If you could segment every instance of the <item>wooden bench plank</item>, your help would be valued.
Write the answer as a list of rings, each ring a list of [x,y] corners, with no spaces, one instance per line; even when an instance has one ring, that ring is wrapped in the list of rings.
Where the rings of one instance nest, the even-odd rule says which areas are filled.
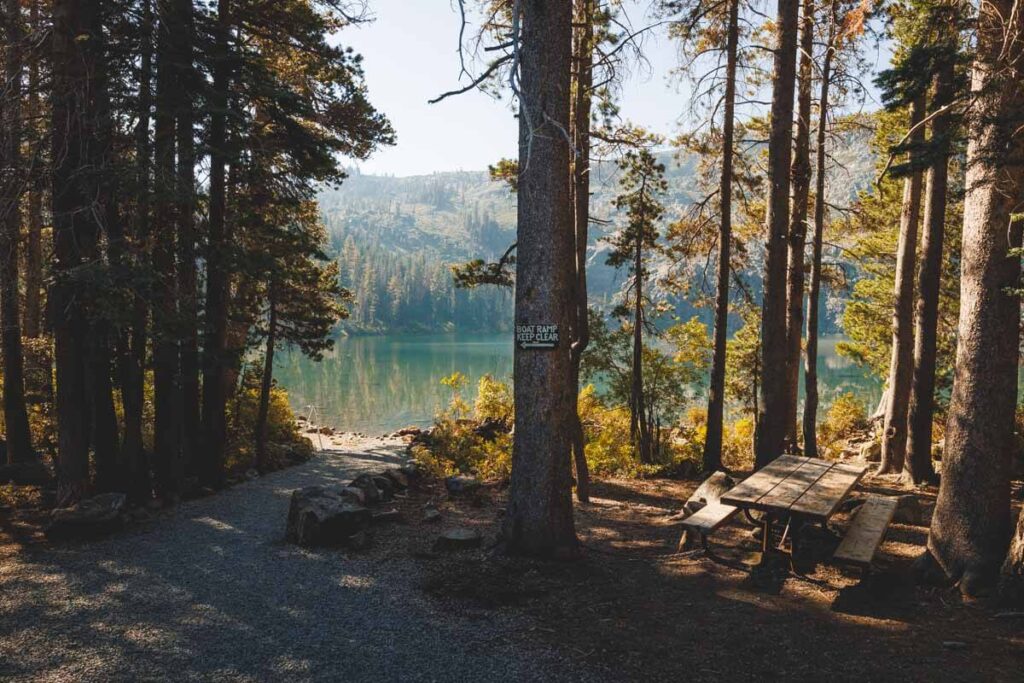
[[[709,535],[727,522],[731,517],[735,515],[739,508],[719,503],[713,503],[704,507],[695,513],[686,518],[682,523],[684,527],[705,535]]]
[[[871,496],[862,505],[833,556],[835,560],[863,566],[869,566],[883,539],[897,507],[897,499]]]
[[[790,508],[803,494],[831,469],[831,464],[821,460],[806,460],[778,484],[759,499],[750,505],[751,508],[763,510],[777,510]]]
[[[796,500],[790,507],[790,512],[823,519],[830,517],[846,496],[857,484],[867,471],[867,467],[861,467],[845,465],[834,465]]]
[[[779,484],[782,480],[798,468],[806,459],[793,456],[781,456],[765,467],[753,474],[728,492],[721,499],[723,503],[742,507],[746,507],[757,501]]]

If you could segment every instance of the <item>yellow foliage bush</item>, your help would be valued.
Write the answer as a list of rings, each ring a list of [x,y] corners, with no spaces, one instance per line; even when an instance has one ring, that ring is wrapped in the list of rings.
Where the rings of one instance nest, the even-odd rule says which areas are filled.
[[[254,433],[259,401],[259,386],[253,377],[247,377],[237,395],[228,404],[228,446],[226,456],[227,470],[248,469],[254,460]],[[271,389],[267,423],[267,445],[286,446],[290,451],[311,455],[313,450],[312,442],[301,434],[289,402],[286,390],[275,385]],[[272,457],[278,448],[268,447],[268,452]]]
[[[867,410],[864,403],[851,393],[844,393],[835,399],[829,409],[824,420],[819,426],[817,432],[819,447],[825,455],[832,455],[839,442],[869,428]]]

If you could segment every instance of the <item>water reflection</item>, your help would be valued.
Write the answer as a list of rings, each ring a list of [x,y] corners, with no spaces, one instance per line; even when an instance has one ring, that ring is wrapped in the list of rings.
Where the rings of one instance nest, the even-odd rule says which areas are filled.
[[[293,407],[304,416],[315,407],[318,423],[332,425],[344,430],[375,434],[389,432],[408,425],[427,426],[450,398],[450,391],[439,384],[442,378],[458,370],[468,376],[471,384],[466,397],[472,399],[479,376],[488,373],[500,378],[510,378],[512,373],[512,342],[509,334],[485,334],[465,335],[446,334],[442,335],[400,335],[342,338],[320,363],[311,362],[295,351],[279,354],[275,372],[278,382],[288,389]],[[880,385],[848,360],[835,355],[836,338],[825,338],[820,342],[819,367],[822,405],[827,406],[839,393],[853,392],[873,408],[880,395]]]

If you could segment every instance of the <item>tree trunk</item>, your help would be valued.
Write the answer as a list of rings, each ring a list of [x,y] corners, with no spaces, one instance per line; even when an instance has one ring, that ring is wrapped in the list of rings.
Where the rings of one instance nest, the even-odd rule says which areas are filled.
[[[576,279],[573,341],[571,351],[574,383],[577,399],[577,407],[573,429],[572,448],[575,466],[577,499],[581,502],[589,502],[589,470],[586,458],[583,426],[578,411],[578,401],[580,386],[580,362],[589,342],[589,319],[586,266],[589,224],[590,186],[590,136],[593,77],[594,25],[594,0],[577,0],[578,11],[574,57],[576,78],[572,111],[575,153],[572,165],[573,183],[571,188],[574,208],[575,269]]]
[[[38,132],[42,124],[38,122],[43,113],[39,91],[41,84],[39,64],[40,59],[30,59],[28,74],[27,120],[32,121],[34,132],[31,139],[32,160],[29,169],[30,174],[27,203],[27,222],[25,269],[24,333],[29,338],[38,338],[42,332],[43,252],[42,246],[44,175],[42,168],[42,137]],[[41,30],[38,2],[31,2],[30,7],[30,30],[34,33]]]
[[[255,431],[255,454],[253,466],[258,470],[262,472],[267,470],[266,454],[267,426],[271,388],[272,388],[273,367],[277,327],[277,311],[275,299],[275,285],[272,280],[268,286],[268,328],[264,361]]]
[[[772,80],[773,88],[768,152],[769,188],[766,211],[767,240],[762,312],[761,358],[762,372],[757,430],[755,467],[763,467],[781,454],[786,430],[786,368],[787,348],[786,303],[787,239],[789,223],[790,176],[792,134],[799,0],[777,0],[776,43]]]
[[[177,182],[178,312],[181,332],[179,336],[181,404],[181,449],[183,465],[190,475],[198,475],[202,468],[200,405],[196,241],[195,157],[193,99],[199,92],[193,61],[194,23],[193,0],[177,0],[176,15],[176,42],[180,51],[177,120]]]
[[[126,493],[133,502],[143,503],[151,496],[151,484],[143,440],[143,429],[145,394],[145,372],[149,292],[136,288],[132,295],[131,323],[124,336],[120,358],[121,392],[124,416],[124,436],[121,449],[126,471],[124,475],[127,485]],[[137,126],[135,131],[136,171],[135,189],[136,205],[132,228],[138,251],[131,255],[134,267],[144,266],[151,256],[149,227],[151,190],[150,183],[151,158],[150,129],[152,98],[153,9],[151,0],[143,0],[141,10],[140,58]]]
[[[634,285],[635,291],[633,345],[631,372],[631,435],[636,445],[640,462],[647,464],[653,462],[648,424],[645,408],[646,404],[643,383],[643,328],[644,324],[643,311],[643,267],[642,250],[643,238],[642,231],[638,230],[636,240],[634,259],[635,281]]]
[[[57,473],[58,481],[57,504],[61,506],[74,503],[86,493],[89,482],[89,401],[86,392],[84,367],[86,326],[81,297],[73,280],[73,271],[81,265],[80,246],[90,229],[91,214],[83,210],[91,200],[82,170],[88,162],[85,122],[89,107],[93,53],[79,37],[86,34],[90,24],[88,13],[97,11],[96,5],[75,0],[53,0],[52,47],[53,63],[51,107],[53,182],[52,188],[55,280],[49,297],[52,304],[57,382],[56,402],[58,433]]]
[[[919,147],[923,140],[923,126],[910,136],[911,150],[908,157],[912,172],[905,178],[896,260],[892,330],[893,334],[890,370],[887,383],[889,394],[883,426],[881,461],[878,468],[878,474],[902,472],[905,460],[907,429],[907,415],[913,371],[913,309],[917,235],[921,201],[922,175],[918,165]],[[925,103],[923,94],[911,103],[909,126],[917,126],[923,118]]]
[[[794,153],[791,169],[792,197],[789,232],[788,255],[786,331],[787,338],[785,418],[785,444],[793,451],[798,449],[797,427],[799,375],[801,354],[801,335],[803,330],[804,278],[809,191],[811,178],[810,159],[810,137],[812,66],[815,27],[814,16],[814,0],[804,0],[801,20],[798,104]]]
[[[814,228],[808,297],[806,330],[805,381],[805,398],[802,425],[805,457],[818,457],[816,430],[818,399],[817,370],[818,336],[823,236],[825,224],[826,184],[825,176],[827,156],[826,141],[829,107],[829,96],[832,60],[835,52],[834,41],[836,18],[836,4],[834,0],[830,4],[829,36],[822,66],[816,145]]]
[[[968,595],[983,593],[993,583],[1006,556],[1011,533],[1010,470],[1018,376],[1020,298],[1007,290],[1019,286],[1020,258],[1008,251],[1020,245],[1021,222],[1018,210],[1024,193],[1021,161],[1024,150],[1019,131],[1024,94],[1019,86],[1024,20],[1008,0],[999,0],[983,5],[978,18],[977,54],[971,74],[976,118],[970,121],[962,250],[959,324],[955,377],[947,425],[940,489],[929,535],[928,551],[950,580],[959,581],[961,590]],[[1014,27],[1005,27],[1003,17],[1013,17]]]
[[[1,196],[2,224],[0,228],[0,317],[2,324],[1,340],[3,363],[3,404],[8,463],[32,461],[35,457],[32,446],[25,399],[24,369],[19,306],[19,245],[21,237],[21,199],[27,176],[24,172],[21,152],[22,136],[22,84],[24,68],[22,57],[24,48],[21,10],[19,0],[4,0],[7,50],[5,69],[6,90],[2,105],[5,122],[2,154],[7,170]]]
[[[936,358],[938,310],[947,199],[950,122],[949,114],[941,114],[932,119],[932,153],[934,160],[927,173],[921,254],[915,309],[913,369],[908,415],[907,456],[905,464],[906,476],[917,485],[935,477],[931,456]],[[953,94],[953,63],[942,65],[934,80],[933,108],[947,106]]]
[[[226,223],[226,178],[227,144],[226,118],[230,83],[228,56],[228,42],[230,27],[230,0],[219,0],[213,87],[211,92],[210,163],[210,186],[205,319],[206,325],[203,356],[202,411],[204,459],[201,478],[208,487],[219,488],[224,485],[224,465],[227,433],[226,416],[227,392],[225,362],[228,321],[229,281],[227,254],[230,244]]]
[[[569,329],[573,313],[574,266],[573,219],[570,198],[569,143],[562,133],[569,124],[572,7],[568,2],[553,3],[542,0],[522,0],[521,17],[520,51],[520,83],[518,215],[517,226],[518,255],[515,300],[515,325],[556,325],[561,332]],[[572,417],[575,407],[571,352],[563,343],[550,350],[524,349],[517,344],[514,355],[515,430],[508,506],[502,534],[510,552],[544,556],[569,556],[577,551],[572,505],[570,460]]]
[[[175,112],[179,95],[176,61],[179,57],[174,48],[177,38],[174,13],[174,0],[158,0],[157,69],[154,151],[155,161],[154,225],[152,263],[157,280],[154,293],[153,318],[154,432],[156,489],[159,496],[173,502],[179,495],[182,473],[181,450],[181,399],[177,334],[177,292],[175,254]]]
[[[708,474],[721,468],[725,393],[725,382],[728,327],[728,313],[730,294],[732,210],[732,191],[734,147],[734,129],[738,36],[738,12],[739,0],[730,0],[726,53],[725,91],[723,105],[722,166],[719,194],[720,205],[719,244],[713,350],[708,399],[707,420],[707,429],[702,458],[703,472]]]

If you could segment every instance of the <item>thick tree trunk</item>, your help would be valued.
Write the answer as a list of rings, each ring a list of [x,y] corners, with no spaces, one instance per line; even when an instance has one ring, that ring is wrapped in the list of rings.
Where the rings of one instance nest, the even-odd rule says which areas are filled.
[[[877,473],[901,473],[904,467],[907,435],[907,415],[913,371],[913,315],[915,267],[917,254],[917,236],[921,202],[922,174],[918,167],[919,147],[923,140],[923,125],[910,138],[911,150],[909,154],[911,173],[905,178],[897,249],[892,326],[892,346],[890,367],[887,384],[889,395],[883,425],[881,461]],[[924,117],[925,99],[923,95],[911,102],[909,126],[918,126]]]
[[[177,293],[175,253],[175,110],[179,96],[175,46],[177,39],[174,12],[174,0],[159,0],[157,4],[159,20],[157,36],[157,71],[154,148],[155,162],[155,179],[152,262],[155,278],[153,314],[154,436],[154,469],[157,494],[172,503],[179,495],[182,473],[181,448],[182,401],[179,380],[179,356],[177,336]]]
[[[577,0],[576,37],[574,54],[576,78],[572,111],[575,152],[572,165],[573,180],[572,193],[574,212],[575,265],[576,277],[574,327],[571,356],[577,399],[577,408],[573,429],[572,448],[575,466],[577,499],[581,502],[589,502],[589,471],[585,451],[585,437],[578,410],[578,400],[580,385],[580,362],[589,342],[588,300],[586,262],[589,227],[590,183],[590,134],[593,78],[594,24],[594,0]]]
[[[808,296],[806,331],[805,372],[805,398],[802,422],[805,456],[818,457],[816,430],[818,402],[817,367],[819,316],[823,236],[825,224],[826,186],[825,174],[827,157],[826,138],[829,110],[829,93],[832,74],[831,66],[835,50],[834,44],[835,24],[835,0],[832,1],[830,11],[829,38],[822,64],[816,145],[814,227]]]
[[[815,25],[813,0],[804,0],[801,21],[798,103],[794,152],[791,168],[792,198],[789,232],[788,255],[786,332],[787,338],[785,414],[785,445],[795,451],[798,447],[797,421],[801,351],[801,335],[803,331],[804,276],[809,193],[811,179],[810,156],[810,136],[812,69]]]
[[[728,327],[728,314],[730,295],[732,213],[732,190],[734,150],[734,130],[738,36],[738,12],[739,0],[729,0],[729,21],[727,31],[725,89],[723,105],[722,166],[719,193],[719,244],[713,350],[708,399],[707,420],[707,429],[702,458],[702,469],[706,475],[721,468],[725,393],[725,382]]]
[[[755,466],[761,468],[782,454],[786,429],[787,340],[786,305],[787,238],[789,225],[790,176],[798,23],[799,0],[777,0],[776,43],[772,80],[773,88],[768,152],[769,188],[766,211],[767,239],[762,311],[761,356],[762,374],[756,436]]]
[[[190,475],[198,475],[202,468],[200,404],[196,243],[195,150],[193,124],[194,118],[192,102],[199,90],[193,63],[194,20],[193,0],[177,0],[176,19],[178,29],[176,42],[180,51],[177,120],[177,184],[178,312],[180,324],[181,422],[181,449],[183,463]]]
[[[938,310],[947,199],[950,122],[949,114],[939,114],[932,119],[931,155],[935,158],[927,173],[921,254],[917,285],[917,296],[915,305],[913,370],[908,412],[907,455],[905,465],[906,476],[917,485],[935,477],[931,456],[936,358]],[[943,65],[934,79],[933,109],[947,106],[953,94],[953,63]]]
[[[224,483],[224,465],[227,433],[226,416],[227,384],[225,372],[229,293],[228,252],[230,241],[226,220],[226,182],[227,138],[226,119],[230,76],[228,58],[228,40],[230,28],[230,0],[219,0],[213,87],[211,92],[210,165],[210,185],[205,320],[206,324],[203,355],[202,412],[204,457],[201,478],[206,485],[219,489]]]
[[[57,475],[58,479],[57,505],[73,504],[84,495],[89,486],[89,398],[86,393],[84,364],[87,328],[80,294],[73,280],[73,271],[81,265],[80,246],[96,228],[89,224],[91,213],[83,210],[91,200],[83,169],[88,163],[88,135],[85,125],[90,99],[91,76],[94,66],[94,53],[80,37],[86,35],[90,24],[88,13],[97,11],[96,5],[75,0],[53,0],[52,43],[53,65],[51,103],[53,183],[52,188],[55,280],[50,293],[57,379],[56,403],[58,431]]]
[[[961,269],[960,308],[955,377],[947,425],[940,489],[929,535],[928,551],[951,580],[959,580],[962,592],[974,596],[991,587],[1006,556],[1011,533],[1010,498],[1010,467],[1017,393],[1020,313],[1020,298],[1007,290],[1019,286],[1020,258],[1008,251],[1020,245],[1021,223],[1018,212],[1024,194],[1020,129],[1024,95],[1019,86],[1024,18],[1012,9],[1011,0],[996,0],[983,6],[979,15],[977,52],[971,76],[976,118],[970,120]],[[1007,28],[1003,18],[1012,18],[1016,25]]]
[[[520,54],[520,135],[517,238],[518,252],[515,310],[515,325],[555,325],[563,332],[569,329],[573,315],[574,263],[573,219],[570,198],[569,143],[562,133],[569,124],[572,3],[522,0]],[[570,462],[572,417],[575,407],[571,351],[564,342],[549,351],[516,347],[514,357],[515,429],[509,499],[502,534],[510,552],[546,556],[570,556],[577,552],[572,503]]]
[[[255,453],[253,466],[261,472],[267,469],[266,455],[267,425],[272,384],[274,355],[276,342],[277,322],[277,311],[275,297],[275,285],[272,281],[268,286],[268,327],[262,376],[255,430]]]
[[[3,404],[8,463],[31,461],[35,457],[32,446],[25,399],[24,370],[19,304],[19,251],[21,224],[21,200],[27,178],[24,172],[21,151],[23,126],[21,106],[24,69],[22,58],[24,48],[20,0],[4,0],[3,8],[7,48],[5,71],[6,86],[2,104],[4,123],[2,153],[7,171],[4,175],[0,208],[2,219],[0,226],[0,318],[2,325],[0,339],[3,361]]]
[[[131,322],[122,342],[122,351],[119,356],[121,392],[124,416],[124,434],[121,451],[126,470],[124,476],[129,497],[133,502],[142,503],[151,496],[151,487],[148,464],[143,444],[143,429],[145,394],[145,371],[149,291],[137,290],[132,295]],[[152,98],[153,10],[151,0],[144,0],[141,9],[140,61],[138,103],[138,118],[135,133],[136,169],[135,191],[136,205],[132,226],[137,249],[131,256],[135,268],[146,265],[151,255],[149,230],[151,189],[150,179],[152,147],[150,141],[150,129]]]
[[[38,338],[42,331],[43,250],[42,246],[44,177],[42,166],[42,137],[38,132],[34,132],[31,138],[32,161],[29,170],[30,174],[27,203],[27,223],[25,264],[24,335],[30,338]],[[42,125],[37,121],[43,114],[39,89],[41,85],[39,59],[32,59],[29,64],[28,77],[27,118],[31,121],[34,131],[39,131]],[[30,7],[30,30],[34,33],[41,30],[38,2],[31,2]]]

